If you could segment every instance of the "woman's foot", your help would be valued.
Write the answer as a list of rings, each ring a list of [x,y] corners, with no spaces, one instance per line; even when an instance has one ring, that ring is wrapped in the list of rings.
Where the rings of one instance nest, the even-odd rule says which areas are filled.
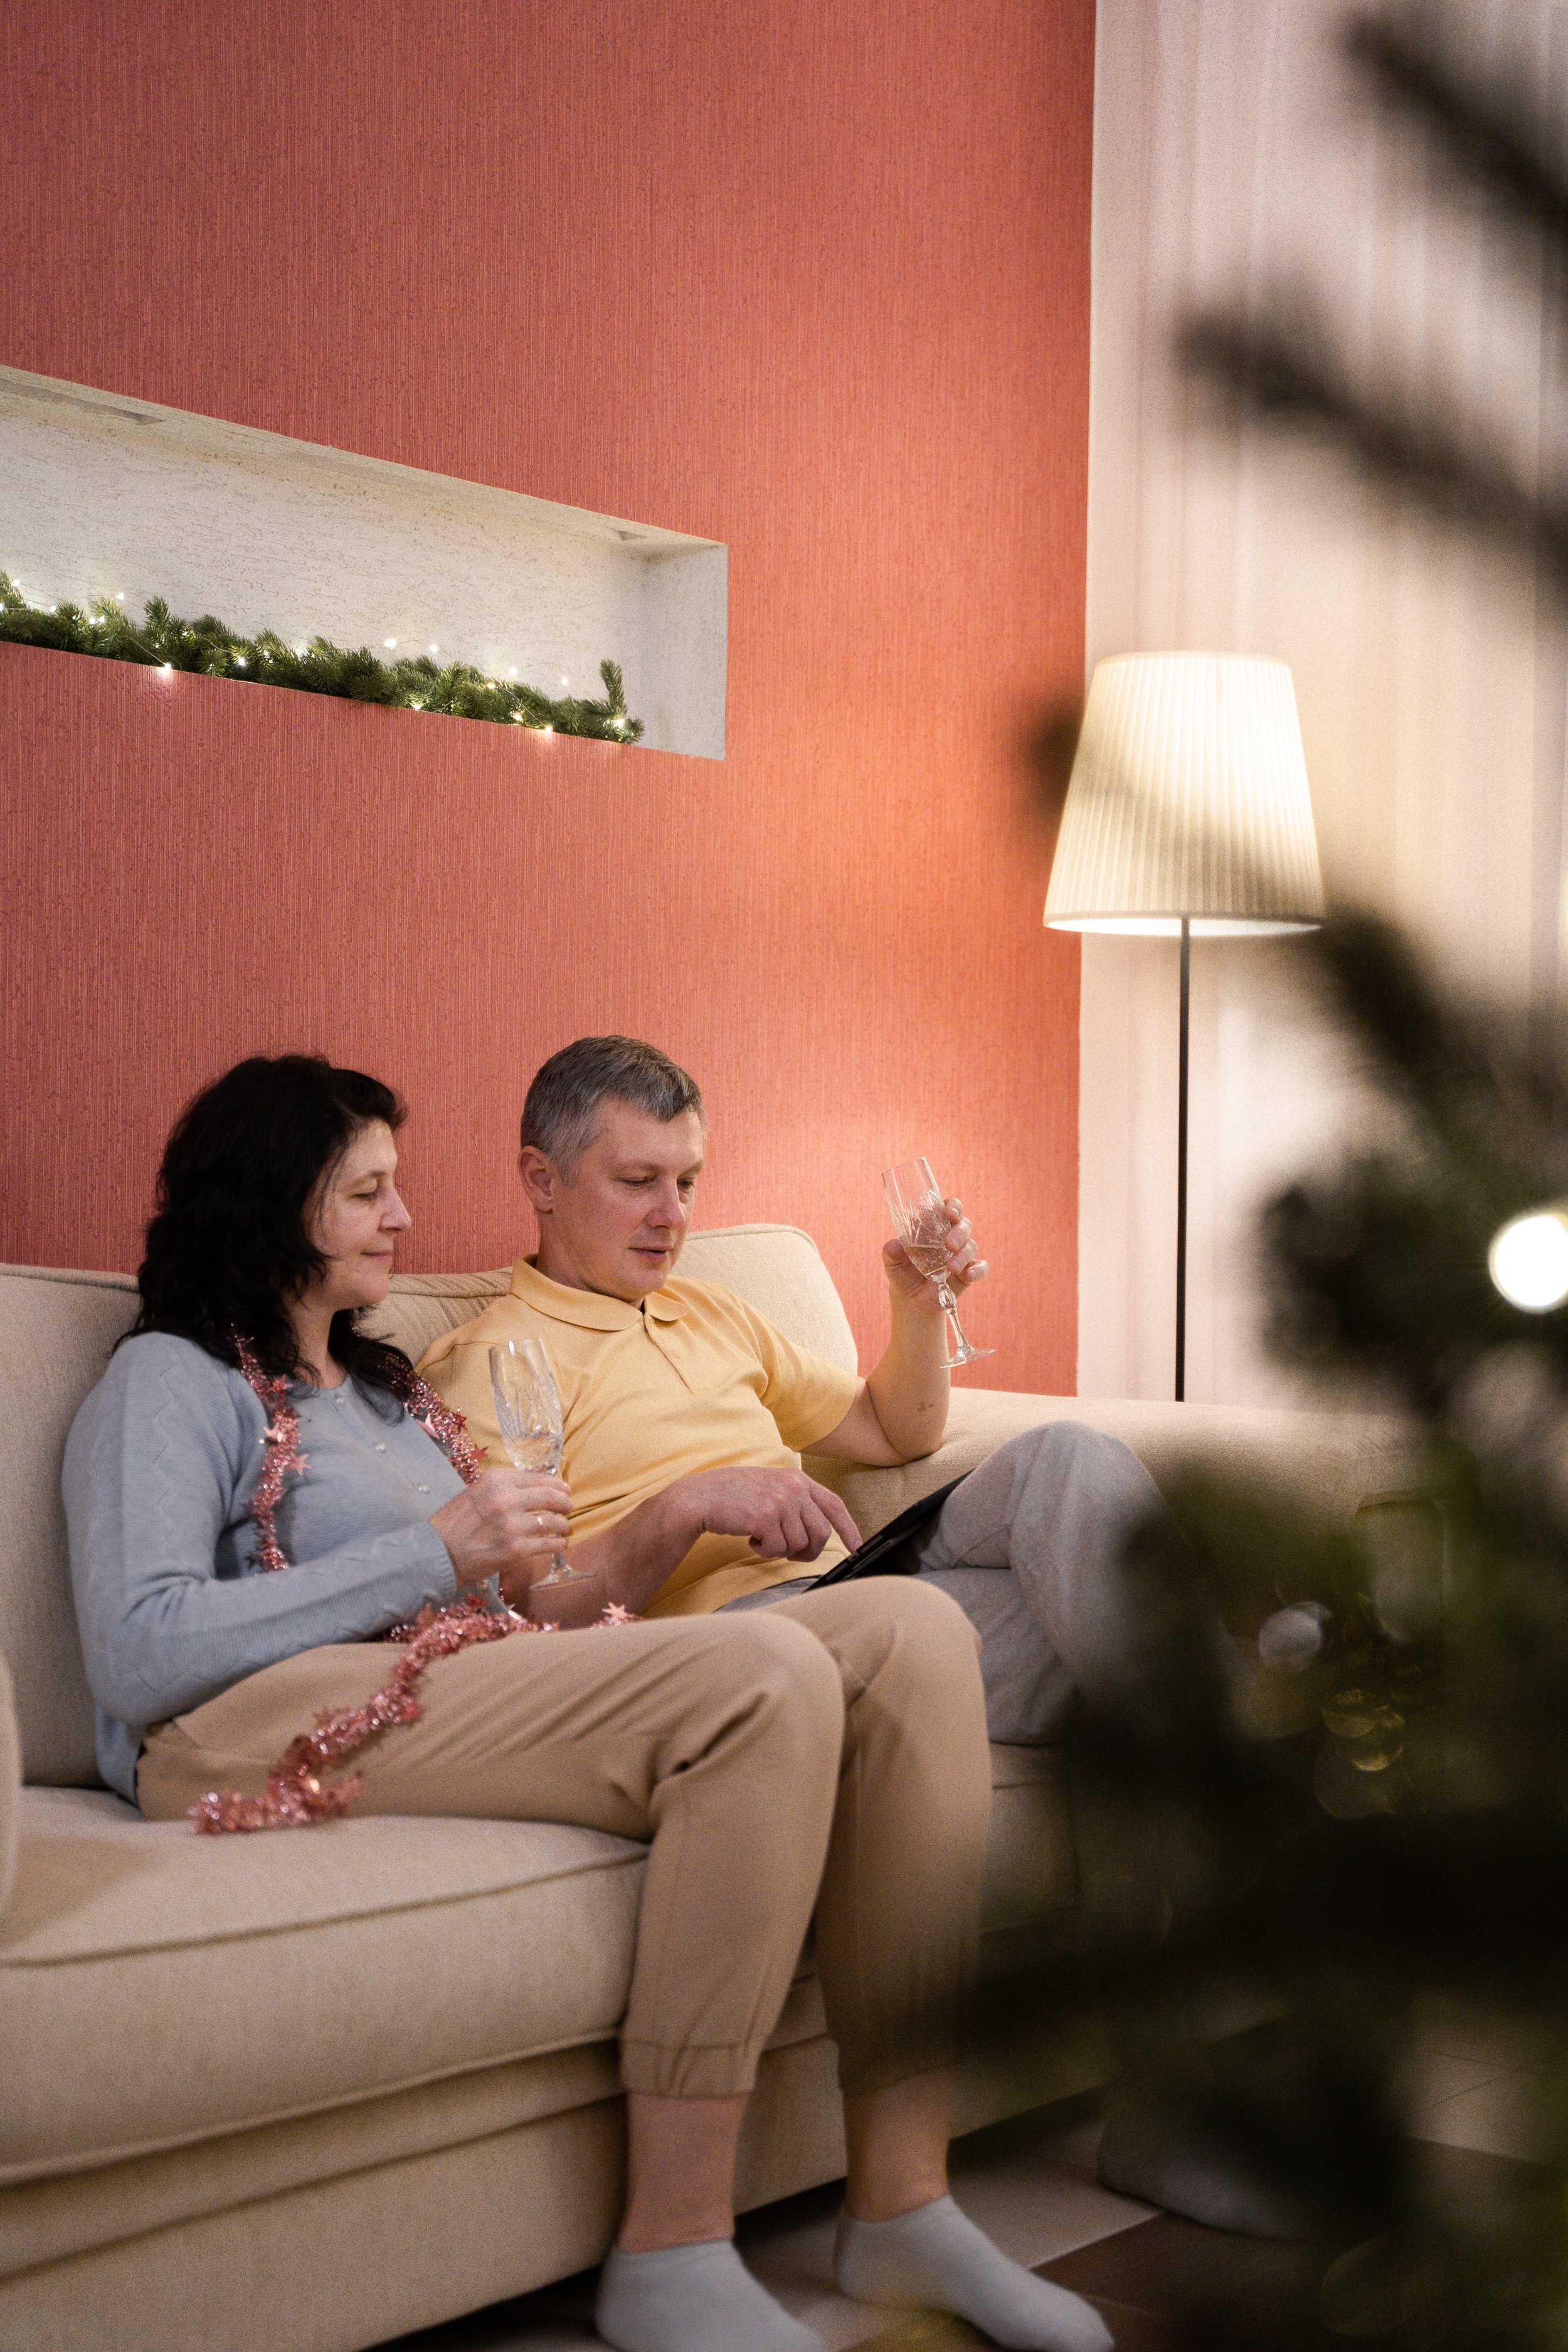
[[[822,2337],[790,2316],[746,2271],[731,2240],[725,2239],[628,2254],[614,2249],[602,2268],[595,2320],[601,2337],[619,2352],[827,2352]]]
[[[893,2220],[871,2224],[841,2215],[835,2252],[835,2274],[840,2291],[856,2302],[938,2310],[963,2317],[1013,2352],[1111,2352],[1113,2339],[1089,2304],[1009,2260],[958,2208],[949,2195]]]

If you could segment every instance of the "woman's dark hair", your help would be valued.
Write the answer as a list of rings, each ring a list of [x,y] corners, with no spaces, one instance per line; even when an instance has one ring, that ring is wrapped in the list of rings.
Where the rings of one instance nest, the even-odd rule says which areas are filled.
[[[306,1218],[319,1190],[364,1127],[379,1120],[395,1130],[405,1118],[405,1106],[389,1087],[363,1073],[331,1066],[323,1057],[290,1055],[244,1060],[194,1097],[181,1112],[165,1146],[138,1281],[142,1306],[130,1334],[166,1331],[192,1339],[228,1365],[237,1364],[236,1333],[246,1340],[268,1374],[292,1379],[303,1370],[288,1307],[325,1262],[308,1238]],[[401,1352],[361,1335],[346,1310],[332,1317],[329,1344],[331,1355],[362,1381],[384,1388],[408,1360]]]

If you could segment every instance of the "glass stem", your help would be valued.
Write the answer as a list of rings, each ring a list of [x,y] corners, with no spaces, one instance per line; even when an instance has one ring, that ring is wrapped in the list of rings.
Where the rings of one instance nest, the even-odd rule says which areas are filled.
[[[958,1316],[956,1300],[947,1280],[943,1279],[939,1286],[939,1301],[946,1316],[952,1333],[955,1356],[963,1357],[969,1354],[969,1345],[963,1332]]]

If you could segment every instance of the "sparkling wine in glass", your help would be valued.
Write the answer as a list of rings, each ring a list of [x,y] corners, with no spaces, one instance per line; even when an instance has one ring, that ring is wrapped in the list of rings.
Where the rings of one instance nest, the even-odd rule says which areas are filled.
[[[948,1279],[948,1219],[945,1198],[927,1159],[921,1158],[883,1171],[883,1189],[894,1228],[911,1263],[921,1275],[937,1285],[940,1303],[949,1321],[954,1350],[946,1362],[950,1370],[994,1351],[972,1346],[963,1334],[958,1318],[956,1302]]]
[[[549,1356],[542,1341],[529,1338],[498,1342],[489,1349],[490,1377],[499,1430],[510,1458],[516,1469],[553,1475],[559,1473],[563,1449],[563,1410]],[[572,1569],[559,1547],[552,1557],[549,1575],[530,1586],[528,1613],[538,1623],[575,1629],[594,1622],[603,1610],[605,1598],[602,1573]]]

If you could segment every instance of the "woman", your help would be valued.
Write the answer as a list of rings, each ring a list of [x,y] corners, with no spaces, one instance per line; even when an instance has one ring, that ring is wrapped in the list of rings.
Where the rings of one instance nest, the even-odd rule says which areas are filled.
[[[479,1466],[460,1428],[398,1353],[363,1336],[356,1318],[386,1297],[396,1241],[411,1222],[395,1187],[400,1104],[377,1080],[303,1056],[247,1060],[192,1101],[168,1140],[142,1274],[139,1319],[72,1424],[64,1475],[74,1585],[105,1779],[151,1817],[244,1826],[343,1809],[313,1769],[323,1757],[354,1752],[358,1811],[574,1822],[650,1842],[622,2052],[630,2136],[628,2202],[599,2291],[599,2332],[625,2352],[801,2352],[821,2346],[747,2274],[731,2247],[731,2173],[745,2101],[815,1910],[819,1972],[843,2079],[850,2171],[837,2260],[840,2284],[857,2298],[959,2311],[1006,2345],[1088,2352],[1110,2341],[1089,2307],[1005,2261],[945,2193],[954,2023],[972,1962],[990,1789],[974,1637],[950,1600],[908,1579],[851,1584],[759,1612],[508,1638],[479,1591],[490,1578],[519,1601],[568,1533],[569,1492],[557,1479]],[[376,1699],[395,1675],[419,1683],[416,1720]],[[291,1741],[332,1709],[337,1728],[278,1769]],[[411,1641],[408,1620],[459,1604]],[[615,1532],[574,1548],[586,1568]]]

